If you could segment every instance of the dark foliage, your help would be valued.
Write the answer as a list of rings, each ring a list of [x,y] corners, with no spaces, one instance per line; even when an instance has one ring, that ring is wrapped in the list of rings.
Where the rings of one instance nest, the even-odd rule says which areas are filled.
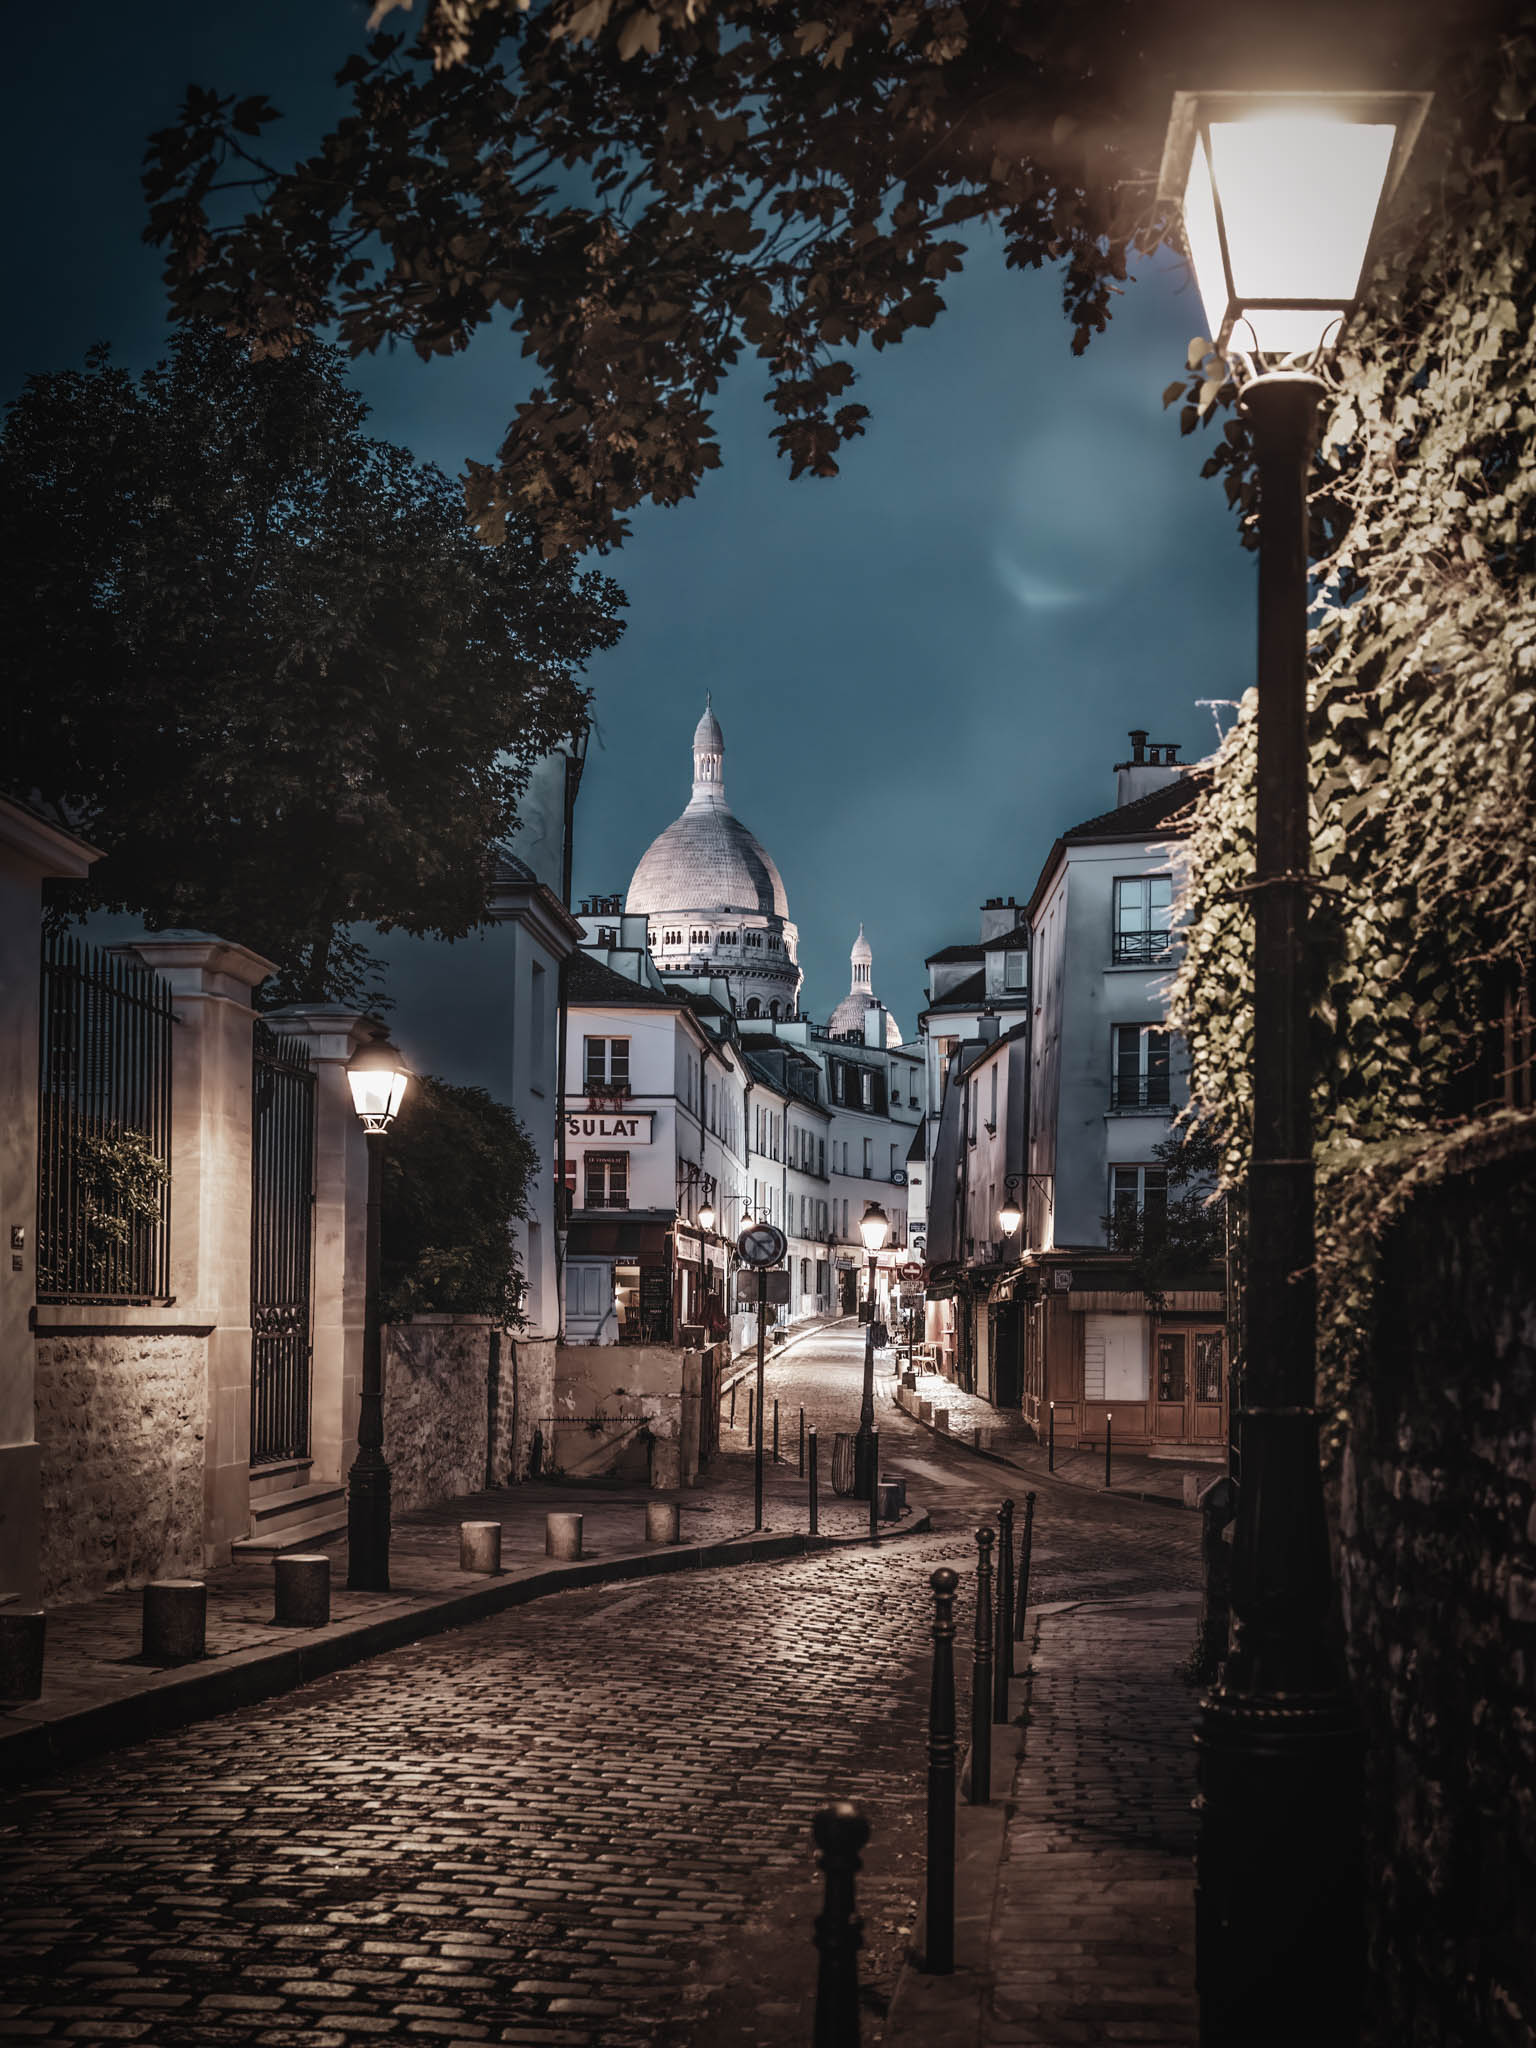
[[[1168,1172],[1168,1198],[1164,1209],[1123,1210],[1103,1217],[1106,1239],[1112,1249],[1130,1257],[1132,1277],[1154,1305],[1160,1304],[1168,1289],[1208,1282],[1213,1270],[1222,1268],[1226,1248],[1225,1197],[1213,1192],[1220,1167],[1220,1155],[1210,1126],[1195,1120],[1153,1149],[1155,1158]]]
[[[514,1221],[526,1214],[526,1190],[538,1170],[538,1154],[513,1111],[481,1089],[426,1076],[414,1080],[385,1144],[381,1226],[381,1294],[385,1319],[402,1320],[416,1312],[486,1314],[512,1326],[519,1321],[523,1282],[512,1236]]]

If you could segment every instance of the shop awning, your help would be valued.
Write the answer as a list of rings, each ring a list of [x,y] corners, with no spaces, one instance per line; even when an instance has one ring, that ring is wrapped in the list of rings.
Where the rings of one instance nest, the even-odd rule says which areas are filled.
[[[659,1263],[666,1262],[668,1229],[665,1223],[615,1217],[573,1218],[570,1227],[566,1258],[591,1257],[620,1258]]]

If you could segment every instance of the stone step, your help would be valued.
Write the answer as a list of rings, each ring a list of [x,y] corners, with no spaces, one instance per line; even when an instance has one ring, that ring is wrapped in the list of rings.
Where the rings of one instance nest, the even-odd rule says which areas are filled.
[[[251,1500],[251,1534],[235,1541],[231,1547],[234,1555],[271,1554],[312,1544],[343,1531],[347,1525],[346,1489],[342,1483],[317,1482],[279,1494],[267,1494]]]

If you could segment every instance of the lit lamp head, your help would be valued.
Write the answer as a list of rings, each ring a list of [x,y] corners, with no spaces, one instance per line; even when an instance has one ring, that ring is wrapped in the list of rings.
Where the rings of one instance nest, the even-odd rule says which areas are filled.
[[[1001,1230],[1005,1236],[1012,1236],[1019,1228],[1022,1221],[1022,1210],[1015,1197],[1010,1196],[999,1210],[998,1219]]]
[[[866,1204],[865,1212],[859,1223],[859,1230],[866,1249],[872,1254],[877,1254],[885,1245],[890,1229],[890,1221],[882,1206],[872,1201]]]
[[[698,1221],[700,1228],[706,1232],[713,1231],[716,1218],[716,1212],[713,1204],[706,1202],[700,1208],[698,1212]]]
[[[399,1052],[389,1041],[382,1028],[376,1028],[372,1039],[355,1053],[347,1065],[346,1072],[356,1113],[368,1133],[382,1133],[387,1131],[398,1112],[411,1076]]]
[[[1357,298],[1380,217],[1400,178],[1433,96],[1417,92],[1283,93],[1190,92],[1176,94],[1159,177],[1158,200],[1181,212],[1186,245],[1216,351],[1280,358],[1317,351]]]

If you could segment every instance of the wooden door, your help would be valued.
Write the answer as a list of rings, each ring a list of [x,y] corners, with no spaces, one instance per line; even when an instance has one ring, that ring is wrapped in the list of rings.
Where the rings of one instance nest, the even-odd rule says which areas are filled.
[[[1193,1362],[1191,1393],[1191,1437],[1201,1443],[1222,1443],[1226,1434],[1226,1411],[1224,1397],[1225,1365],[1223,1332],[1219,1329],[1206,1329],[1193,1332]]]
[[[1155,1382],[1154,1435],[1159,1440],[1184,1441],[1189,1433],[1190,1346],[1188,1332],[1163,1330],[1158,1333]]]
[[[1160,1329],[1157,1342],[1154,1434],[1158,1440],[1216,1444],[1223,1440],[1225,1421],[1223,1398],[1224,1351],[1223,1334],[1218,1328]]]

